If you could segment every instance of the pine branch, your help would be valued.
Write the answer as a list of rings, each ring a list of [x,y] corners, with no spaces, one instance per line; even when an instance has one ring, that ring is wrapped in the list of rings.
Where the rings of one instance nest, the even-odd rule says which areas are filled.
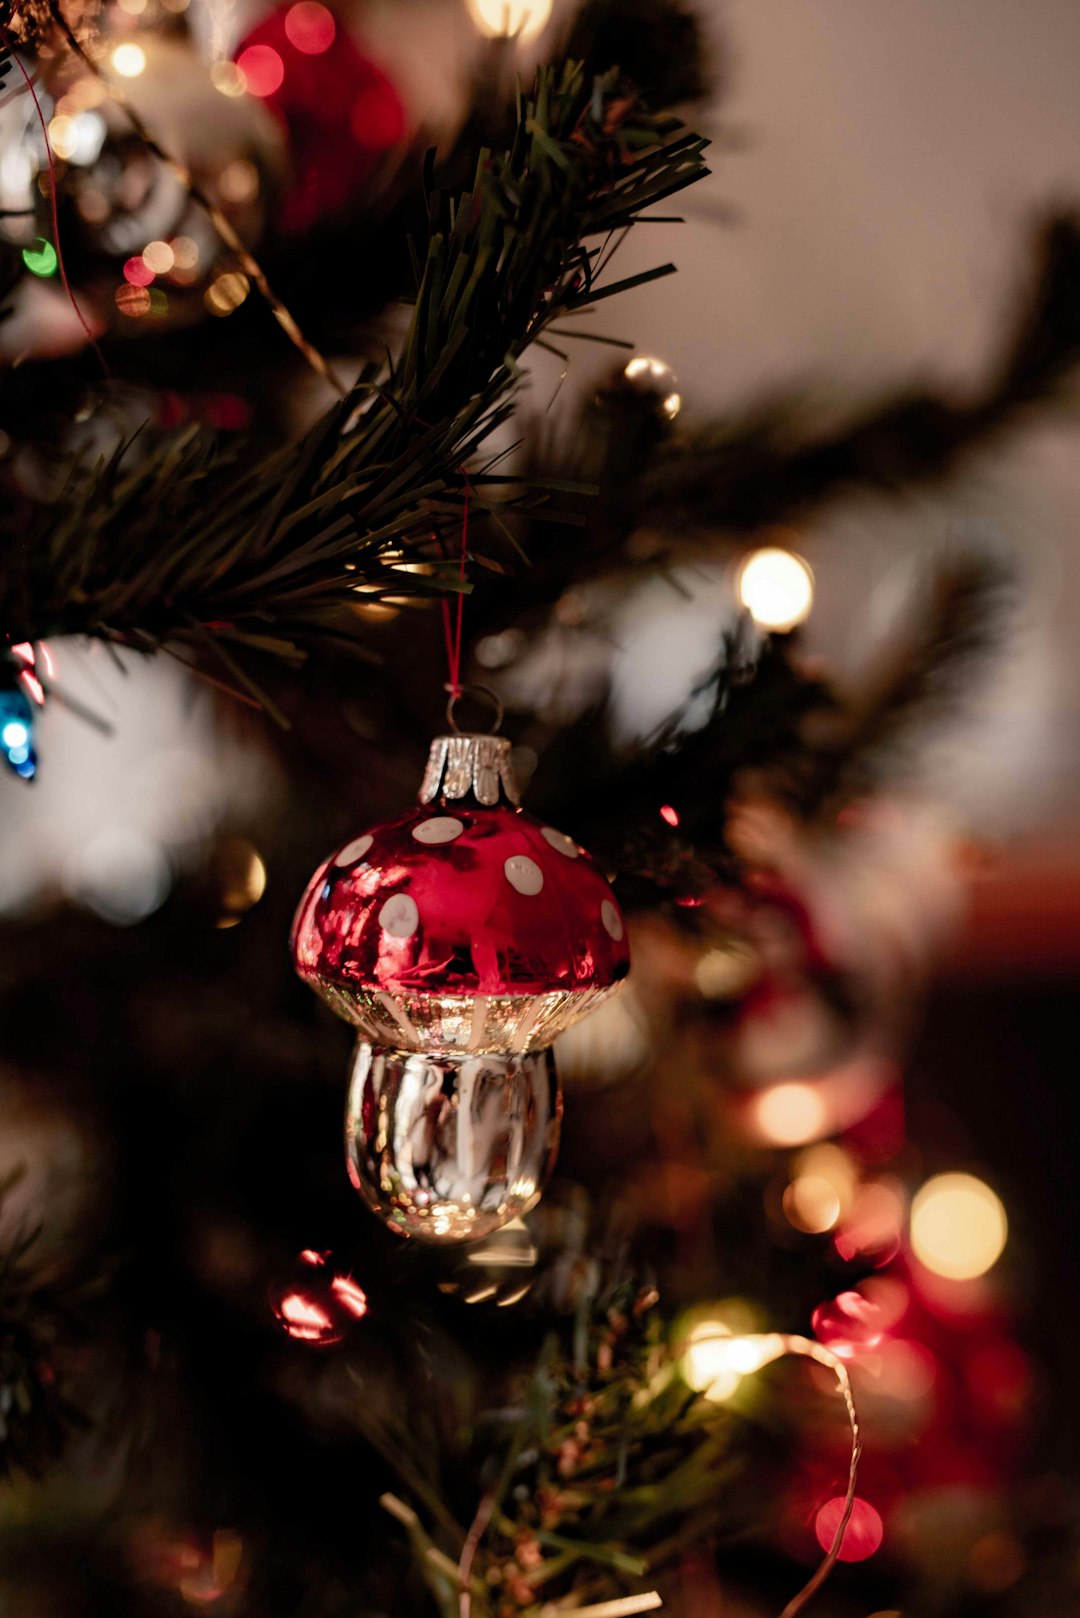
[[[567,62],[540,71],[531,97],[520,97],[515,133],[505,152],[481,154],[472,187],[462,196],[433,195],[416,299],[402,351],[392,365],[366,367],[351,392],[299,440],[255,461],[200,429],[160,436],[148,429],[94,467],[77,460],[65,467],[49,502],[9,499],[0,582],[0,623],[13,641],[77,633],[151,650],[166,642],[255,635],[293,648],[352,602],[361,583],[406,596],[448,587],[447,574],[403,572],[403,565],[437,562],[459,523],[466,464],[514,410],[524,352],[553,324],[586,308],[613,289],[594,284],[595,236],[633,222],[654,199],[701,178],[704,141],[681,133],[675,121],[645,113],[614,72],[591,83],[579,64]],[[543,495],[517,490],[492,508],[514,511]],[[480,472],[471,482],[484,499],[494,480]]]
[[[1029,290],[1013,319],[1012,330],[982,389],[966,400],[915,388],[869,408],[837,432],[822,438],[807,437],[800,420],[806,413],[796,395],[765,406],[742,420],[712,423],[672,439],[643,475],[638,486],[640,524],[662,526],[667,533],[706,528],[743,532],[803,516],[846,487],[867,486],[888,492],[948,475],[1003,432],[1015,428],[1033,407],[1059,404],[1073,383],[1080,360],[1080,219],[1071,214],[1048,218],[1033,234]]]
[[[848,489],[869,488],[891,495],[947,476],[1036,411],[1070,406],[1080,365],[1080,218],[1064,215],[1047,220],[1033,233],[1024,281],[1028,291],[1013,316],[1010,332],[981,389],[964,401],[931,390],[903,391],[887,402],[871,402],[840,430],[823,437],[808,433],[806,403],[797,390],[735,418],[672,426],[652,398],[616,375],[596,399],[587,402],[573,434],[551,432],[546,421],[533,422],[522,471],[529,478],[564,478],[597,485],[600,498],[580,504],[587,526],[586,543],[548,522],[542,507],[521,524],[520,537],[534,564],[517,592],[511,583],[491,604],[492,628],[538,620],[570,585],[609,574],[654,571],[673,553],[728,553],[747,536],[779,522],[802,520]],[[638,549],[633,541],[644,532],[651,545]]]
[[[655,735],[632,747],[614,747],[608,714],[599,707],[552,737],[530,792],[530,801],[547,819],[572,829],[617,876],[620,898],[632,910],[694,901],[716,884],[740,881],[739,866],[727,843],[727,810],[738,789],[751,778],[807,821],[832,817],[846,803],[877,788],[910,746],[943,716],[956,713],[971,682],[1000,640],[1010,578],[998,560],[971,552],[943,561],[927,580],[911,623],[848,695],[802,667],[797,637],[775,636],[754,653],[738,632],[726,638],[714,667],[680,709]]]
[[[553,1337],[542,1352],[515,1408],[498,1413],[502,1460],[486,1501],[469,1579],[474,1613],[519,1611],[527,1618],[560,1597],[615,1594],[667,1564],[685,1542],[702,1542],[719,1528],[737,1526],[746,1501],[735,1502],[725,1487],[741,1466],[734,1440],[739,1423],[728,1409],[691,1392],[679,1377],[655,1312],[656,1292],[621,1282],[582,1302],[570,1347]],[[420,1562],[430,1555],[427,1541],[408,1525]]]
[[[555,824],[568,826],[617,877],[621,902],[629,909],[649,909],[665,903],[693,900],[717,882],[737,880],[737,868],[726,841],[726,808],[739,777],[749,770],[777,769],[807,755],[801,733],[807,715],[832,713],[837,699],[822,679],[808,677],[798,666],[783,638],[767,642],[754,654],[743,627],[723,641],[715,664],[677,713],[652,736],[635,745],[616,747],[604,708],[589,712],[552,737],[530,789],[530,806]],[[665,807],[678,817],[676,828],[660,813]]]
[[[875,788],[886,769],[912,740],[944,715],[955,713],[964,691],[1000,641],[1002,621],[1008,602],[1011,576],[997,559],[972,553],[943,562],[929,580],[919,618],[860,683],[859,695],[837,710],[823,737],[787,770],[788,794],[804,815],[819,815]]]

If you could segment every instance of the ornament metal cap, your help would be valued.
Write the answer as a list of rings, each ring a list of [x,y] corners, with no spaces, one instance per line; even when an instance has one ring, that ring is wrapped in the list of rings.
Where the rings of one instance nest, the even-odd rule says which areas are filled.
[[[498,734],[503,715],[503,704],[497,694],[482,684],[452,689],[446,709],[446,719],[452,733],[439,736],[432,741],[418,800],[425,804],[440,798],[445,801],[456,801],[470,796],[485,807],[495,806],[502,797],[515,806],[519,805],[520,793],[511,762],[509,741]],[[455,718],[457,704],[466,694],[486,699],[494,708],[494,719],[490,733],[460,732]]]
[[[501,795],[516,807],[520,801],[520,794],[511,763],[509,739],[491,734],[457,733],[436,737],[431,744],[427,763],[419,794],[419,802],[427,804],[438,798],[455,801],[471,795],[482,805],[490,807],[498,803]]]

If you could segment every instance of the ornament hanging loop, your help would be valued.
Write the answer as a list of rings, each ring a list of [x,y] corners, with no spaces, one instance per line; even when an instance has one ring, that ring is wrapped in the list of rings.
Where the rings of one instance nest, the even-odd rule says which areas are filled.
[[[485,698],[491,705],[494,711],[494,719],[487,734],[496,736],[501,729],[504,713],[504,706],[498,695],[489,687],[477,683],[455,688],[447,687],[451,692],[446,708],[446,721],[449,728],[456,734],[477,734],[471,729],[464,733],[455,718],[456,705],[466,696]]]

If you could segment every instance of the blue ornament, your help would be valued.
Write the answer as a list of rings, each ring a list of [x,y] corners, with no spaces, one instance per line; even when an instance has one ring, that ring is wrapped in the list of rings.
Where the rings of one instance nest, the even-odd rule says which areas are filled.
[[[37,770],[37,761],[34,743],[34,710],[27,696],[19,689],[0,689],[0,755],[14,773],[24,780],[32,780]]]

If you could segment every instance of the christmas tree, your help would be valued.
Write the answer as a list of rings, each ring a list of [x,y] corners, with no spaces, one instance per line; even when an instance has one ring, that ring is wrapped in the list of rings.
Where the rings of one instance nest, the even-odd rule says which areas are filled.
[[[960,1121],[910,1080],[915,1008],[978,849],[928,802],[918,752],[991,665],[1014,609],[1015,572],[981,533],[944,533],[901,613],[852,674],[813,651],[811,526],[842,497],[873,496],[882,509],[940,488],[1039,411],[1061,410],[1080,359],[1080,231],[1067,211],[1044,215],[1015,246],[1026,272],[990,366],[970,389],[907,388],[845,412],[812,409],[795,386],[711,420],[682,401],[677,376],[620,315],[641,287],[681,296],[674,264],[642,256],[695,208],[712,150],[736,164],[737,132],[714,114],[732,72],[725,39],[676,0],[592,1],[551,18],[539,0],[361,9],[303,0],[238,16],[204,0],[120,0],[100,11],[10,0],[0,9],[2,742],[3,1151],[0,1166],[0,1588],[12,1613],[549,1615],[1066,1613],[1077,1599],[1071,1491],[1031,1469],[1037,1366],[1022,1344],[1023,1274],[1006,1186],[984,1168]]]

